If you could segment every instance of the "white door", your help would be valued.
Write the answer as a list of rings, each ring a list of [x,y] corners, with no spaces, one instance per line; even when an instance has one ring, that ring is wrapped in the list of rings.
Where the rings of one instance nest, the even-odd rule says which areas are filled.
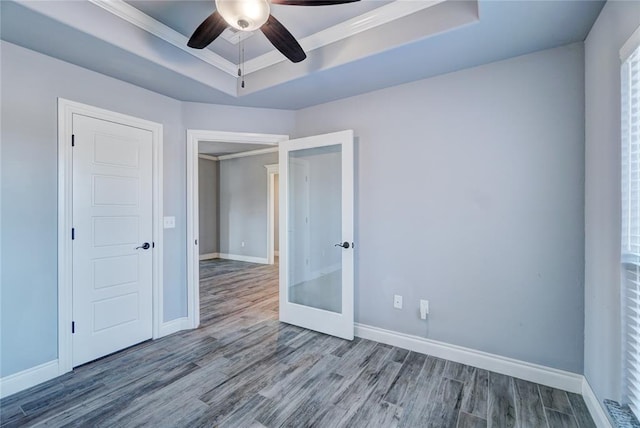
[[[73,155],[73,363],[73,367],[151,338],[152,332],[152,132],[81,115],[73,114]]]
[[[350,130],[282,142],[279,146],[280,194],[280,321],[351,340],[354,335],[354,316],[353,299],[354,289],[353,210],[353,131]]]

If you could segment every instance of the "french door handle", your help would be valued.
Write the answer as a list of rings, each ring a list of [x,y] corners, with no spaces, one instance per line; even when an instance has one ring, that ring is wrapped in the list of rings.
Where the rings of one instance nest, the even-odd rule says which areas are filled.
[[[345,241],[346,242],[335,244],[336,247],[341,247],[346,249],[350,248],[350,244],[349,243]]]
[[[144,244],[135,248],[136,249],[142,249],[146,250],[150,248],[150,244],[147,242],[144,243]]]

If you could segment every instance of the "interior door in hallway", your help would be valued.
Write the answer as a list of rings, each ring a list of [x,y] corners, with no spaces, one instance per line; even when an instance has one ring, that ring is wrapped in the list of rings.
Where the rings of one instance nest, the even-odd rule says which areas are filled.
[[[348,339],[354,339],[354,310],[353,306],[354,280],[353,215],[353,130],[281,142],[279,146],[280,189],[280,320],[324,333]]]
[[[73,153],[73,363],[74,367],[151,338],[152,332],[152,135],[149,131],[74,113],[73,118],[74,147]]]

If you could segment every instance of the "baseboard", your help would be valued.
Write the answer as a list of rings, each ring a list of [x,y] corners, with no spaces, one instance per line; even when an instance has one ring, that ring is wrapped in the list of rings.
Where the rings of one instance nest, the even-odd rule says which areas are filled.
[[[362,338],[371,340],[425,354],[484,369],[575,393],[582,393],[584,377],[582,375],[527,362],[429,339],[356,323],[355,328],[355,335]]]
[[[239,261],[261,264],[268,264],[268,260],[267,258],[239,255],[224,253],[219,253],[219,258],[223,259]]]
[[[181,317],[171,321],[165,322],[160,326],[159,334],[158,338],[159,338],[175,333],[179,331],[185,330],[193,328],[191,320],[187,317]]]
[[[220,258],[220,254],[216,252],[217,253],[211,253],[201,254],[199,255],[199,259],[200,261],[205,260]]]
[[[612,425],[605,410],[592,389],[586,378],[583,377],[582,390],[581,392],[586,405],[595,423],[598,428],[612,428]]]
[[[0,379],[0,398],[4,399],[9,396],[59,376],[59,366],[57,359],[28,369],[5,377]]]

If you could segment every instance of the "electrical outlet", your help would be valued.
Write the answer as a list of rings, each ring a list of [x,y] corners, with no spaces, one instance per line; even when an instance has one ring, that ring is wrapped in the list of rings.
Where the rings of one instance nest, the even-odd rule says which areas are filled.
[[[241,243],[241,247],[245,247],[245,243],[243,240]]]
[[[427,300],[420,300],[420,315],[421,319],[426,319],[426,317],[429,312],[429,301]]]
[[[402,309],[403,303],[403,297],[400,295],[394,295],[394,308],[401,309]]]

